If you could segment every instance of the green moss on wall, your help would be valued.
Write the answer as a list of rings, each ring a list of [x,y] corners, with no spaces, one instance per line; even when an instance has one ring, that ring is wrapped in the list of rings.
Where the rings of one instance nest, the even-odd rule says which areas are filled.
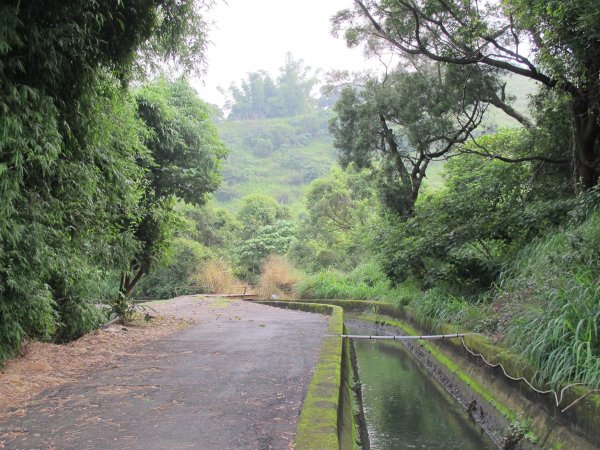
[[[372,321],[383,322],[396,326],[402,324],[399,328],[410,334],[421,334],[425,332],[433,334],[449,334],[469,332],[469,331],[450,324],[439,324],[416,317],[411,309],[377,301],[338,300],[332,301],[326,300],[327,303],[343,307],[345,312],[359,313],[361,318],[371,315]],[[586,395],[590,389],[582,386],[574,386],[565,391],[561,404],[561,408],[583,397],[576,406],[563,413],[559,412],[561,422],[569,424],[569,429],[576,435],[585,436],[591,442],[600,445],[600,436],[598,425],[600,421],[600,395]],[[465,337],[465,344],[475,353],[484,355],[487,361],[493,364],[502,364],[507,372],[514,377],[532,378],[532,374],[525,361],[505,347],[494,344],[484,335],[469,335]],[[554,444],[544,443],[559,448],[561,439],[568,443],[563,448],[573,447],[571,438],[561,431],[553,432],[556,428],[554,408],[554,399],[552,395],[540,396],[520,385],[521,395],[526,392],[530,400],[540,405],[545,405],[549,420],[535,420],[535,426],[538,430],[538,435],[548,436],[552,433]],[[464,371],[456,372],[452,365],[458,367],[438,350],[426,345],[427,350],[443,364],[458,375],[462,381],[469,385],[472,390],[484,398],[508,419],[514,422],[515,415],[509,407],[489,398],[491,394],[478,383],[473,383],[471,378]],[[460,340],[447,340],[447,344],[457,350],[463,351]],[[407,323],[410,323],[424,331],[418,333]]]
[[[343,308],[336,306],[299,302],[258,302],[260,303],[283,308],[300,310],[330,315],[327,329],[312,379],[310,383],[297,426],[296,437],[294,441],[294,448],[301,450],[337,450],[341,448],[339,430],[344,421],[340,414],[343,414],[343,380],[342,376],[343,344],[341,335],[343,334]]]

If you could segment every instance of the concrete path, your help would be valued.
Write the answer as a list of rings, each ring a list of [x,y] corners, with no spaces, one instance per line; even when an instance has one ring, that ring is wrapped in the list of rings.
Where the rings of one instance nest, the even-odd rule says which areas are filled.
[[[229,302],[210,317],[200,316],[201,323],[175,335],[141,346],[140,353],[143,357],[118,360],[110,366],[101,368],[78,382],[47,390],[33,399],[16,415],[0,420],[0,448],[23,449],[279,449],[290,448],[300,410],[325,331],[327,318],[321,315],[285,310],[244,302]],[[188,315],[199,302],[188,297],[182,300],[189,308],[173,308],[173,304],[166,305],[169,312],[182,316]]]

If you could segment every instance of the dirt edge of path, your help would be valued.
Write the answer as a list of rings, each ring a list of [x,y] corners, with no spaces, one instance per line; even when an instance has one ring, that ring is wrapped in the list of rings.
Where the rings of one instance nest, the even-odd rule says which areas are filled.
[[[25,403],[47,389],[71,382],[101,367],[115,363],[121,357],[143,357],[139,350],[142,345],[171,335],[184,330],[192,325],[217,318],[232,301],[220,298],[206,298],[202,296],[183,296],[172,299],[147,303],[135,317],[132,323],[126,325],[114,324],[96,329],[76,340],[65,344],[58,344],[46,342],[30,341],[25,344],[16,358],[9,360],[0,372],[0,417],[17,412]]]

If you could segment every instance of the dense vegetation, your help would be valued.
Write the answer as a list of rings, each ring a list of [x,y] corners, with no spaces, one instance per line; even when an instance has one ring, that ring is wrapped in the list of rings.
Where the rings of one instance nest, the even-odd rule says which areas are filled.
[[[175,196],[201,204],[203,192],[214,190],[219,180],[218,168],[224,152],[201,104],[184,79],[171,84],[163,80],[150,83],[147,79],[158,67],[175,66],[183,73],[200,69],[205,41],[205,24],[194,1],[74,2],[49,1],[42,7],[33,3],[19,2],[0,5],[0,225],[0,362],[10,356],[26,338],[65,340],[75,338],[106,320],[107,311],[99,302],[106,301],[124,316],[127,308],[123,304],[141,273],[147,272],[168,246]],[[134,78],[147,87],[131,90],[128,85]],[[175,155],[172,167],[164,162],[164,151]],[[176,184],[185,182],[187,191],[183,193]]]
[[[260,194],[269,195],[295,211],[303,209],[302,187],[319,177],[326,175],[335,162],[335,150],[327,130],[329,115],[326,111],[314,111],[300,116],[240,121],[234,120],[221,121],[217,124],[219,135],[232,151],[232,157],[226,160],[223,169],[223,183],[216,193],[219,203],[233,210],[239,208],[243,197],[250,194]]]
[[[301,60],[295,60],[288,54],[284,65],[280,69],[280,76],[275,80],[263,71],[250,73],[240,82],[241,88],[233,84],[230,89],[230,112],[226,119],[218,122],[219,135],[232,151],[232,157],[226,161],[223,171],[223,183],[216,195],[218,202],[235,211],[239,208],[243,197],[250,194],[267,194],[296,212],[303,209],[302,187],[319,177],[326,175],[334,163],[336,153],[327,127],[331,114],[327,109],[333,102],[334,96],[313,97],[312,90],[317,80]]]
[[[411,307],[421,317],[463,325],[511,346],[531,363],[539,384],[581,382],[600,388],[600,241],[600,190],[599,15],[593,1],[553,2],[509,0],[501,3],[386,0],[356,3],[333,18],[334,31],[343,35],[350,46],[364,44],[371,55],[393,52],[401,63],[382,74],[358,74],[327,88],[332,95],[315,97],[316,76],[289,55],[277,78],[259,70],[230,88],[229,116],[201,103],[184,79],[143,78],[157,68],[157,58],[179,58],[179,67],[193,67],[201,54],[205,26],[190,2],[164,3],[134,7],[87,4],[68,9],[54,3],[44,13],[31,6],[2,7],[1,123],[2,141],[0,168],[0,360],[12,354],[25,337],[64,340],[79,336],[107,317],[102,302],[126,317],[130,294],[166,298],[186,291],[223,292],[249,282],[264,295],[384,300]],[[527,87],[529,98],[514,99],[509,83]],[[223,185],[217,191],[225,149],[216,132],[233,153],[223,168]],[[195,53],[180,48],[189,33],[195,36]],[[165,26],[164,17],[179,19],[179,27]],[[59,52],[67,37],[72,55]],[[519,53],[526,41],[533,55]],[[80,71],[63,70],[76,61]],[[42,27],[50,17],[56,27]]]

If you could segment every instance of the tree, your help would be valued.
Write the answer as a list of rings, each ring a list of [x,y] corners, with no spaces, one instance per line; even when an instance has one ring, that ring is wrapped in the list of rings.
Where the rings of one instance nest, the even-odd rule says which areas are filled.
[[[571,198],[556,198],[557,190],[547,189],[547,174],[538,174],[538,163],[531,161],[515,164],[507,164],[499,160],[464,154],[451,159],[444,167],[446,180],[442,189],[424,198],[418,203],[413,216],[402,223],[392,219],[379,233],[378,245],[385,269],[393,280],[400,281],[412,277],[420,281],[424,287],[445,285],[461,294],[470,294],[489,287],[496,279],[503,264],[524,244],[562,222],[572,205]],[[481,137],[482,144],[507,157],[513,156],[509,151],[529,143],[521,139],[522,129],[512,129]]]
[[[472,82],[469,73],[458,74],[437,65],[427,65],[414,72],[393,71],[380,80],[370,78],[359,88],[347,87],[342,90],[340,97],[334,108],[335,115],[330,124],[330,129],[335,139],[334,144],[341,152],[340,161],[344,166],[353,161],[358,167],[374,167],[378,168],[382,197],[385,204],[398,213],[406,217],[412,214],[427,168],[431,161],[444,158],[459,144],[466,142],[481,121],[485,107],[469,93]]]
[[[423,57],[436,62],[460,66],[479,66],[527,77],[539,82],[548,89],[563,92],[569,96],[575,141],[574,149],[565,149],[565,157],[570,159],[576,170],[576,179],[585,190],[597,184],[600,168],[600,33],[600,22],[596,2],[592,0],[574,0],[567,6],[560,0],[510,0],[503,2],[444,0],[391,0],[371,1],[355,0],[355,9],[340,11],[333,20],[335,31],[344,30],[347,43],[352,46],[364,40],[385,43],[405,57]]]
[[[189,15],[192,0],[178,2],[137,0],[114,2],[64,2],[52,0],[43,3],[17,2],[0,4],[0,224],[0,361],[8,357],[25,337],[69,339],[79,336],[102,320],[93,285],[109,270],[120,266],[136,246],[131,232],[124,224],[135,215],[141,192],[142,169],[136,164],[136,157],[144,154],[140,129],[124,87],[131,78],[142,52],[153,61],[176,58],[190,70],[201,54],[178,57],[177,51],[188,38],[199,43],[205,39],[205,33],[196,27],[202,21],[197,7]]]
[[[238,212],[237,217],[238,221],[242,224],[242,239],[249,239],[255,236],[259,228],[266,226],[272,226],[279,220],[285,220],[289,219],[289,211],[270,196],[259,194],[246,195],[242,200],[242,204]]]
[[[273,254],[283,255],[288,251],[294,236],[295,227],[292,222],[284,220],[278,220],[271,225],[265,225],[255,230],[253,236],[243,241],[239,248],[236,251],[238,260],[245,278],[253,279],[259,275],[262,264],[266,257]]]
[[[274,81],[268,73],[261,71],[248,73],[247,79],[241,81],[240,87],[232,83],[229,89],[232,99],[229,105],[231,111],[228,117],[229,120],[249,120],[266,118],[289,117],[309,112],[314,106],[315,101],[311,96],[311,91],[316,83],[316,79],[310,76],[310,67],[305,67],[302,59],[296,61],[289,52],[286,56],[285,65],[280,68],[280,76]]]
[[[177,198],[195,205],[203,205],[206,201],[206,195],[217,189],[221,179],[220,168],[227,151],[217,137],[216,130],[209,118],[209,109],[198,97],[186,80],[182,78],[175,82],[167,82],[163,77],[155,82],[138,90],[135,95],[138,115],[149,129],[145,144],[149,151],[149,157],[138,161],[146,169],[145,190],[139,206],[139,219],[131,225],[139,245],[128,269],[121,274],[120,290],[123,300],[118,302],[120,313],[124,313],[124,302],[129,296],[142,276],[150,271],[151,267],[162,257],[172,238],[177,219],[174,207]]]
[[[328,177],[315,180],[309,185],[306,195],[306,204],[309,214],[309,222],[316,232],[326,233],[339,231],[346,232],[366,224],[368,216],[373,213],[373,192],[369,185],[368,173],[357,171],[353,166],[345,170],[335,166]]]
[[[338,269],[355,267],[358,263],[365,260],[365,250],[370,235],[369,230],[380,206],[375,191],[372,187],[371,173],[367,170],[358,171],[352,163],[344,170],[335,166],[328,176],[314,180],[307,189],[305,202],[308,216],[301,218],[300,225],[289,251],[294,260],[307,270],[317,270],[330,267],[334,267]]]
[[[182,230],[181,235],[186,238],[194,240],[220,254],[226,255],[239,242],[241,231],[241,224],[230,212],[225,209],[217,207],[211,202],[201,207],[188,204],[178,204],[177,208],[183,215],[187,223],[187,227]]]

